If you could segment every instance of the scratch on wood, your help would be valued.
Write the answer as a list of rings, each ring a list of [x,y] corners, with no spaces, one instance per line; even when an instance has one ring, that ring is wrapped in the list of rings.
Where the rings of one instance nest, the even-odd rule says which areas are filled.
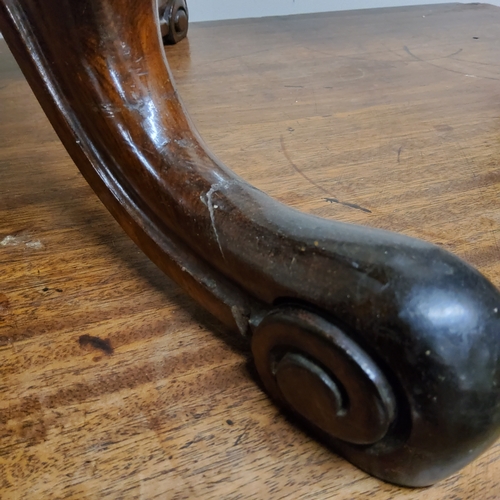
[[[249,335],[249,321],[250,313],[241,307],[235,305],[231,307],[231,312],[240,333],[245,337]]]
[[[325,190],[322,186],[318,184],[304,173],[293,161],[290,156],[286,148],[285,142],[283,136],[281,136],[280,139],[283,154],[295,171],[305,179],[311,184],[319,189],[325,193],[325,194],[329,194],[329,192]]]
[[[410,49],[406,46],[404,46],[404,51],[412,57],[412,58],[421,62],[425,62],[420,58],[418,57],[410,51]]]
[[[285,157],[296,172],[309,182],[311,184],[320,190],[328,196],[325,200],[345,206],[351,208],[355,209],[360,210],[366,213],[372,213],[370,210],[359,205],[351,203],[341,201],[331,195],[329,191],[328,191],[309,177],[294,163],[289,154],[286,148],[285,142],[283,137],[281,134],[280,140],[282,151]]]
[[[493,77],[489,76],[484,76],[476,77],[478,76],[468,74],[462,71],[459,71],[439,65],[434,63],[430,60],[425,60],[421,58],[413,53],[411,51],[407,46],[404,46],[404,51],[409,55],[415,60],[425,63],[436,68],[444,70],[453,73],[468,77],[485,79],[498,81],[500,78]],[[452,54],[445,57],[441,57],[440,59],[450,58],[456,54]]]
[[[400,162],[401,154],[403,147],[404,146],[401,146],[398,151],[397,156],[397,163],[399,164]]]
[[[247,434],[246,429],[243,433],[238,436],[233,446],[237,446],[245,436]]]
[[[448,55],[448,56],[445,57],[447,58],[451,58],[461,53],[463,50],[461,47],[460,49],[453,53]]]
[[[225,259],[224,253],[216,226],[215,215],[215,210],[219,207],[213,204],[212,197],[215,192],[220,188],[220,184],[214,184],[211,188],[206,194],[206,201],[201,198],[201,201],[205,203],[209,211],[211,222],[212,228],[214,232],[222,257]]]
[[[186,443],[186,444],[179,448],[181,450],[189,448],[191,445],[195,443],[195,440],[192,440]]]
[[[330,203],[334,203],[339,204],[344,206],[362,211],[366,213],[372,213],[372,211],[359,205],[351,203],[345,202],[343,202],[335,198],[324,198],[324,200]]]

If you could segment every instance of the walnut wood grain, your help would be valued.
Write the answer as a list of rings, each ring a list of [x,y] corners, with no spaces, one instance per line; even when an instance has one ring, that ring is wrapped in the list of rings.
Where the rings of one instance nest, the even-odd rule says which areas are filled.
[[[289,172],[285,171],[285,175],[289,177],[296,175],[298,176],[297,172],[295,168],[296,167],[300,170],[302,167],[301,163],[296,161],[298,160],[297,159],[293,157],[289,150],[281,159],[278,159],[278,165],[284,165],[282,166],[287,167],[291,170]],[[38,241],[36,238],[32,239],[30,239],[30,237],[25,235],[21,235],[19,240],[21,245],[25,245],[21,247],[23,252],[29,249],[33,251],[38,249],[36,248],[38,246]],[[293,123],[289,123],[287,128],[280,133],[278,139],[277,137],[278,142],[274,142],[273,144],[278,144],[278,151],[283,145],[286,149],[287,148],[287,144],[286,140],[289,136],[293,134],[298,127],[294,130],[292,131],[288,129],[292,128],[293,129],[295,127],[292,127]],[[335,213],[335,217],[337,218],[341,218],[345,217],[345,220],[353,220],[357,218],[357,217],[361,217],[363,213],[366,214],[369,212],[363,212],[359,211],[351,213],[347,212],[337,211]],[[14,242],[18,240],[15,239],[15,231],[8,231],[7,230],[6,235],[2,241],[6,242],[5,248],[12,249],[8,251],[12,251],[13,245]],[[317,171],[309,172],[306,170],[303,172],[307,175],[306,176],[314,180],[315,183],[320,185],[320,186],[325,183],[319,179],[321,179],[321,168]],[[300,88],[301,84],[299,81],[298,85],[290,85],[287,83],[284,87],[283,94],[284,96],[288,96],[290,92],[300,92]],[[336,205],[328,205],[326,204],[324,199],[321,198],[322,195],[320,193],[320,197],[315,201],[314,202],[315,198],[311,198],[314,200],[311,202],[307,202],[310,204],[317,204],[318,208],[321,209],[326,206],[331,211],[332,207],[336,207]],[[287,184],[281,182],[279,186],[275,185],[273,189],[290,189],[288,186],[293,186],[290,191],[288,191],[289,195],[293,195],[295,190],[297,186],[294,186],[293,181],[293,180]],[[371,205],[370,207],[370,211],[371,209],[372,214],[375,213],[375,215],[369,215],[370,219],[364,220],[358,220],[361,222],[376,225],[373,221],[378,219],[374,219],[374,217],[379,217],[380,215],[376,213],[376,209],[375,211]],[[194,59],[192,59],[191,62],[192,65],[190,71],[194,72],[198,71],[203,74],[204,68],[202,67],[198,70],[195,69],[195,65],[193,63]],[[455,116],[455,113],[457,113],[456,106],[450,106],[450,116]],[[182,91],[185,91],[187,97],[190,93],[190,85],[192,89],[193,82],[192,80],[191,83]],[[313,109],[314,105],[314,99],[311,97],[309,101],[311,103],[304,106],[308,106],[308,109]],[[184,66],[184,72],[182,68],[183,67],[179,67],[178,70],[179,71],[178,75],[182,80],[183,74],[186,69]],[[378,189],[372,188],[373,189],[372,193],[375,193],[371,196],[376,196],[377,200],[380,195]],[[303,190],[305,185],[300,182],[304,182],[304,178],[300,177],[298,184],[298,188],[302,187]],[[236,71],[235,74],[235,78],[237,82],[238,80],[238,73],[241,72],[241,66],[238,66]],[[92,336],[91,334],[92,332],[89,333],[88,329],[87,329],[81,333],[83,334],[78,336],[78,339],[84,335],[87,335]],[[434,191],[430,196],[428,199],[432,199],[432,202],[435,203],[436,191]],[[405,151],[399,149],[395,152],[398,153],[399,151],[399,159],[404,158],[403,154],[404,152]],[[180,53],[182,53],[182,57],[186,58],[187,54],[186,49],[187,51],[187,48],[181,49],[177,49],[177,48],[175,50],[181,50],[185,51]],[[395,168],[396,172],[401,172],[401,169],[406,168],[403,166],[397,166],[401,164],[397,164]],[[362,206],[370,206],[365,204],[363,205],[360,202],[363,200],[355,200],[351,203],[354,204],[358,204]],[[82,347],[80,342],[77,344],[81,347],[78,348],[82,348],[86,349],[90,347],[89,346],[85,341],[83,346]],[[215,33],[214,38],[217,39],[217,33],[220,28],[214,27],[213,32]],[[216,52],[221,50],[219,46],[216,51],[215,49],[213,54],[217,54],[217,56],[213,56],[216,61],[219,54]],[[210,87],[214,89],[213,92],[217,92],[218,91],[218,87],[220,84],[218,83],[212,87]],[[351,146],[351,151],[357,151],[357,147],[354,147],[354,145],[357,142],[355,141],[350,144],[354,144]],[[406,172],[400,173],[400,175],[408,175],[408,170],[411,174],[411,168],[409,169],[407,164],[407,168]],[[310,139],[308,140],[312,140],[317,137],[315,133],[311,131]],[[336,193],[330,193],[330,197],[329,195],[328,198],[334,198],[336,194],[339,198],[340,200],[340,196]],[[288,32],[289,33],[293,31],[291,30],[297,31],[296,26],[292,24],[292,26]],[[246,126],[247,125],[242,125],[242,128],[243,127],[247,126],[249,131],[250,130],[254,129],[255,127],[254,128],[250,122],[250,125]],[[328,141],[332,140],[329,134],[325,136],[323,140]],[[417,231],[416,227],[419,225],[415,223],[412,224],[412,231]],[[78,262],[78,259],[71,259],[71,264],[67,264],[75,266],[75,262]],[[280,176],[275,179],[279,179],[283,178],[283,173],[279,172],[276,173]],[[365,175],[365,173],[360,165],[359,170],[361,173],[361,175]],[[231,52],[232,48],[228,47],[227,49],[229,52],[228,57],[231,57]],[[266,102],[265,100],[266,98],[265,94],[258,94],[261,96],[264,96],[259,98],[262,99]],[[431,239],[432,240],[434,238],[429,238],[429,236],[425,234],[418,234],[416,235],[423,236],[427,236],[427,239]],[[314,172],[315,175],[316,173],[320,174],[320,177],[315,177],[312,175],[310,175]],[[229,25],[225,25],[227,29],[231,30],[231,23],[227,24]],[[99,316],[96,312],[92,312],[92,315],[96,318]],[[434,180],[436,179],[432,179],[434,173],[431,169],[430,175],[429,173],[431,179]],[[326,179],[330,178],[327,176],[331,175],[331,170],[330,173],[326,172],[327,173],[322,175],[326,175]],[[257,76],[252,74],[252,78],[258,78],[259,73],[257,71]],[[399,91],[404,95],[406,91],[403,88]],[[478,148],[484,145],[480,142],[479,144],[474,147]],[[291,158],[291,162],[295,165],[295,167],[287,163]],[[345,207],[340,207],[341,210],[348,210],[348,207],[343,206]],[[394,193],[396,193],[395,196],[397,196],[398,190],[399,189],[394,188]],[[278,120],[275,120],[274,123],[280,123],[281,126],[281,121],[282,119]],[[374,141],[375,144],[375,148],[380,148],[377,144],[377,140]],[[239,439],[238,444],[245,438],[245,436],[244,436]],[[384,224],[382,219],[381,218],[382,222],[378,225],[384,227]],[[343,22],[345,21],[345,16],[344,18],[340,17],[339,19]],[[237,25],[237,30],[241,30],[241,25]],[[381,175],[383,176],[385,175],[384,170],[381,170]],[[13,239],[9,239],[5,240],[10,234]],[[96,338],[99,338],[103,337],[102,335],[95,335]],[[286,68],[282,68],[282,69],[285,73],[285,79],[286,77]],[[224,140],[224,138],[219,136],[217,140]],[[345,200],[349,200],[350,203],[351,201],[347,196],[343,199]],[[308,205],[304,204],[303,208],[308,209]],[[83,391],[83,396],[79,396],[84,398],[85,401],[85,391]],[[448,245],[452,245],[452,239],[450,239]],[[50,289],[46,291],[48,292],[52,291],[50,287],[45,287],[43,288],[48,288]],[[65,384],[70,384],[70,380],[66,380]],[[190,448],[193,444],[192,442],[186,449],[186,450]],[[189,496],[185,489],[183,493],[187,496]],[[429,72],[430,78],[435,74]],[[480,106],[480,104],[477,104],[474,100],[473,104],[477,105],[475,106]],[[205,50],[209,50],[204,48],[200,48],[199,51]],[[310,190],[316,189],[320,189],[315,187],[311,187]],[[65,291],[64,290],[61,286],[61,288],[57,288],[56,290],[61,290]],[[230,428],[234,427],[229,424],[225,424]],[[477,95],[481,95],[481,94],[478,89],[476,96]],[[337,18],[333,17],[335,18],[330,18],[330,22],[333,22],[332,19],[337,19]],[[439,20],[439,21],[443,22],[443,18],[442,16]],[[467,148],[467,152],[473,150],[473,148],[471,149]],[[472,220],[476,220],[472,214],[471,216]],[[309,112],[305,113],[306,117],[306,119],[309,114]],[[467,135],[467,139],[470,143],[471,140]],[[193,44],[192,42],[190,46],[192,50],[193,48]],[[201,84],[199,88],[201,92],[202,90],[202,86]],[[346,95],[348,90],[353,90],[351,89],[345,89]],[[226,118],[221,120],[224,123],[225,120],[227,120],[227,116]],[[415,133],[415,129],[411,129],[412,133]],[[257,137],[259,136],[259,132],[255,132]],[[422,227],[421,231],[426,231],[426,229]],[[490,277],[494,280],[491,274],[487,273]],[[323,28],[327,31],[328,31],[329,27],[328,27]],[[267,487],[265,481],[264,484],[263,488]],[[373,18],[371,18],[370,20],[371,24],[373,22]],[[234,62],[235,61],[227,63],[228,64],[234,64]],[[203,117],[203,111],[201,111],[201,115],[199,116]],[[262,113],[259,111],[259,113],[258,111],[259,118]],[[467,172],[464,174],[466,179],[467,179]],[[185,59],[182,64],[186,65],[186,63]],[[314,111],[312,111],[312,116],[315,116]],[[465,140],[463,136],[462,135],[461,141]],[[162,374],[164,375],[159,375],[164,377],[169,375]],[[176,52],[173,52],[174,60]],[[229,133],[230,129],[226,129],[227,133]],[[321,121],[319,116],[316,118],[320,121]],[[272,55],[271,57],[271,61],[274,60]],[[274,102],[273,100],[269,100],[270,103]],[[487,111],[493,112],[493,110],[490,111],[489,107]],[[265,69],[261,74],[265,74]],[[484,88],[480,89],[484,92],[485,90]],[[446,150],[446,154],[450,153],[448,152],[450,151]],[[309,189],[306,185],[305,189],[307,190]],[[179,491],[182,491],[182,487],[180,487]],[[374,16],[375,19],[380,19],[376,17],[378,16]],[[330,48],[330,50],[335,50],[337,49]],[[271,109],[269,112],[272,117]],[[426,117],[425,112],[423,116],[424,118]],[[484,135],[483,133],[482,138],[484,141]],[[467,11],[467,14],[470,14],[470,11]],[[456,26],[453,26],[453,29],[456,29]],[[11,276],[15,276],[15,272],[14,274],[11,274]],[[10,300],[7,299],[7,300],[10,305]],[[207,366],[210,366],[210,363],[207,363]],[[92,393],[92,388],[89,393],[88,394]],[[246,64],[243,62],[241,63],[237,63],[240,64]],[[377,180],[375,177],[374,181],[377,182]],[[317,18],[315,18],[315,22],[317,22]],[[242,23],[244,27],[246,23]],[[263,92],[265,93],[266,91],[264,88]],[[454,205],[452,202],[452,207],[457,205]],[[15,424],[11,423],[11,427]],[[285,478],[288,474],[284,474]],[[489,15],[491,15],[491,12],[488,12]],[[391,20],[390,19],[386,22],[390,22]],[[250,78],[249,82],[253,81]],[[317,92],[318,89],[313,89]],[[427,93],[431,91],[427,90],[426,90]],[[378,116],[374,115],[375,119]],[[489,183],[490,182],[494,182],[490,179]],[[298,202],[295,199],[294,203]],[[54,292],[57,293],[64,293],[62,292]],[[78,398],[74,401],[79,401]],[[421,68],[420,69],[420,73],[422,73]],[[302,87],[307,87],[304,85],[302,85]],[[236,91],[238,89],[237,85],[236,87]],[[416,113],[415,109],[412,111]],[[267,128],[265,125],[263,129]],[[369,159],[367,154],[368,161],[371,160]],[[25,241],[23,243],[23,239],[24,237]],[[94,391],[96,388],[96,386],[94,386]],[[250,32],[248,36],[250,36],[251,30],[250,31]],[[196,105],[195,101],[192,102]],[[267,123],[266,122],[264,118],[264,123]],[[396,13],[392,15],[396,16]],[[303,19],[302,17],[301,21],[302,23]],[[400,18],[396,18],[397,21]],[[408,53],[405,50],[404,53]],[[200,121],[198,118],[198,122],[200,123]],[[441,129],[441,133],[443,130],[445,129]],[[378,137],[382,137],[382,133],[381,135]],[[283,134],[283,140],[281,137]],[[366,166],[366,162],[365,164],[362,166]],[[418,175],[421,175],[420,171]],[[448,179],[449,177],[449,171],[448,173]],[[480,203],[477,201],[476,199],[476,203]],[[104,339],[105,337],[106,339],[106,335],[104,335]],[[113,345],[113,342],[111,342],[111,345]],[[151,375],[145,375],[147,377]],[[230,492],[226,494],[230,495]],[[327,90],[332,90],[330,89],[324,89]],[[273,150],[272,146],[270,149]],[[443,176],[443,178],[445,173],[444,171]],[[142,379],[145,380],[150,380],[148,379]],[[209,141],[210,139],[210,134],[209,136]],[[399,183],[401,184],[399,185],[403,184],[405,183]],[[436,194],[440,194],[440,192],[439,192]],[[40,242],[40,244],[42,244],[43,245],[44,244]],[[321,58],[320,54],[318,57],[320,57]],[[468,77],[463,77],[466,78],[470,78]],[[329,127],[332,124],[330,123]],[[285,186],[286,187],[281,187],[281,186]],[[30,220],[28,219],[23,219],[26,220]],[[41,249],[39,248],[38,248],[39,251]],[[117,389],[112,389],[115,390],[119,390]],[[207,29],[209,28],[205,28],[203,29]],[[323,78],[327,78],[326,76]],[[327,95],[324,97],[328,97]],[[230,152],[230,148],[228,151]],[[450,163],[451,165],[451,161],[450,159]],[[280,196],[282,195],[278,195],[278,197]],[[466,218],[463,220],[467,220]],[[481,268],[483,271],[485,270]],[[140,384],[140,380],[139,378],[139,382]],[[319,489],[316,491],[320,491]],[[286,30],[285,33],[287,33]],[[429,97],[428,94],[427,97]],[[279,110],[278,113],[280,113]],[[347,145],[344,146],[347,147]],[[481,151],[483,151],[482,148]],[[486,270],[488,270],[487,267]],[[98,293],[97,290],[96,293]],[[417,11],[418,13],[418,8]],[[393,21],[394,23],[394,18]],[[451,27],[450,30],[452,29]],[[325,34],[324,32],[323,35]],[[319,39],[319,34],[318,37]],[[189,58],[188,61],[189,63]],[[404,76],[403,79],[404,81]],[[320,80],[321,82],[321,77]],[[189,104],[189,99],[188,102]],[[471,105],[473,108],[472,104]],[[462,120],[464,119],[463,117]],[[465,127],[465,122],[464,125]],[[288,135],[285,134],[290,134]],[[465,178],[464,181],[465,183]],[[374,201],[372,204],[373,205]],[[123,312],[122,315],[123,317]],[[114,356],[116,355],[115,353]],[[202,361],[201,359],[200,362]],[[153,379],[154,381],[154,376]],[[15,416],[15,411],[14,414]],[[288,476],[290,475],[289,473]]]

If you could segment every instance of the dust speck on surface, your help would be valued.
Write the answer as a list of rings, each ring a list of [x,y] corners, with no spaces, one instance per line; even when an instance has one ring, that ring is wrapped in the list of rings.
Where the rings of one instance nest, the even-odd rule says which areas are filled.
[[[37,240],[38,241],[31,241],[26,243],[26,247],[31,249],[38,250],[43,250],[45,247],[41,241]]]
[[[83,335],[79,337],[78,342],[81,347],[88,347],[99,350],[103,352],[108,355],[112,355],[114,351],[112,347],[109,339],[101,339],[101,338],[88,335]]]
[[[10,302],[8,298],[5,294],[1,293],[0,294],[0,313],[4,312],[8,310],[10,306]]]
[[[22,237],[18,237],[9,235],[9,236],[4,237],[0,242],[0,246],[6,247],[10,247],[17,246],[23,242],[23,241]]]
[[[0,247],[15,247],[23,245],[28,249],[37,250],[41,250],[45,249],[44,244],[39,240],[32,240],[30,236],[26,232],[22,232],[15,235],[9,235],[0,240]]]

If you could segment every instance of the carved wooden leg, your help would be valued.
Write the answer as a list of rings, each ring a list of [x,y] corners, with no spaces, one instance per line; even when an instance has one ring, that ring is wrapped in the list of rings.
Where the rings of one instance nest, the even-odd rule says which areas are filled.
[[[464,262],[436,246],[397,234],[320,219],[291,210],[244,182],[209,153],[190,123],[175,90],[162,47],[157,0],[0,0],[0,27],[34,91],[68,151],[96,193],[133,240],[163,270],[222,321],[250,340],[258,371],[270,395],[310,424],[314,431],[359,467],[385,480],[412,486],[428,485],[462,468],[497,439],[500,429],[500,294],[486,279]],[[160,3],[180,11],[163,35],[184,34],[187,9],[178,2]]]
[[[189,18],[186,0],[161,0],[158,2],[159,10],[160,30],[164,42],[168,44],[176,44],[187,36]]]

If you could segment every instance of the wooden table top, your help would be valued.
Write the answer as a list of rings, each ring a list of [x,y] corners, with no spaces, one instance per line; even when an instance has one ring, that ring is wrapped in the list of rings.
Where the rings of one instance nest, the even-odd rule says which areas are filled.
[[[126,236],[97,199],[63,149],[3,41],[0,45],[0,464],[0,498],[50,498],[359,499],[500,499],[500,443],[454,477],[422,491],[399,488],[369,477],[300,430],[272,404],[257,383],[247,346],[216,322],[148,261]],[[466,259],[500,287],[500,30],[500,9],[488,5],[451,5],[388,9],[191,25],[189,39],[166,51],[181,94],[207,144],[242,177],[287,204],[318,216],[398,231],[436,243]]]

